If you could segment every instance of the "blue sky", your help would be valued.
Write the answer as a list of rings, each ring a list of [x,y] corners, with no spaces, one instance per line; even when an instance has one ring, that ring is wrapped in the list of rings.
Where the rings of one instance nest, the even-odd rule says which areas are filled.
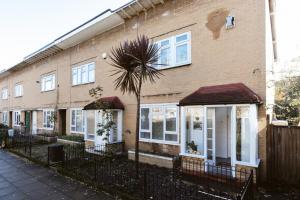
[[[26,56],[52,41],[56,38],[95,16],[108,8],[115,9],[131,0],[42,0],[0,0],[0,24],[1,30],[0,45],[0,70],[10,67],[19,62]],[[300,28],[299,24],[300,14],[300,0],[277,0],[277,24],[279,43],[279,56],[283,59],[287,59],[300,55]]]
[[[0,0],[0,70],[11,67],[21,61],[26,56],[52,41],[58,37],[97,15],[108,8],[115,9],[130,1],[131,0]]]

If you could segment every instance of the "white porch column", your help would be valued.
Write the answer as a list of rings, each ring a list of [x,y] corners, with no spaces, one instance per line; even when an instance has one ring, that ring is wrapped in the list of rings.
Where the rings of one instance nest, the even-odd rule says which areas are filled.
[[[186,118],[185,107],[181,107],[180,110],[181,108],[181,119],[180,117],[181,121],[181,146],[180,144],[181,150],[181,154],[185,154],[186,148]]]
[[[204,120],[203,118],[203,123],[204,139],[204,153],[205,161],[207,161],[207,106],[204,106],[203,111],[204,112],[203,116]]]
[[[250,105],[249,117],[251,126],[250,127],[250,132],[251,136],[250,143],[250,163],[254,165],[256,165],[256,161],[257,147],[258,127],[257,110],[257,106],[255,105]]]
[[[234,166],[236,162],[236,106],[232,106],[231,121],[231,165]]]

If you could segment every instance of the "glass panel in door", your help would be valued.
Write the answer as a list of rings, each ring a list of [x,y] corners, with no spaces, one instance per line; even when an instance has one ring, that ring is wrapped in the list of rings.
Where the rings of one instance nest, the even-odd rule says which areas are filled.
[[[215,108],[207,108],[207,144],[207,160],[212,163],[215,163]]]

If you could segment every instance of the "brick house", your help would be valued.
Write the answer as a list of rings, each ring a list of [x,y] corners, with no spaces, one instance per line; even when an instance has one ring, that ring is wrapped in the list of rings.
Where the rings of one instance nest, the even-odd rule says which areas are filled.
[[[84,134],[87,145],[96,145],[103,144],[103,139],[96,134],[97,123],[101,121],[101,112],[93,107],[93,98],[89,96],[89,90],[97,86],[103,87],[103,100],[111,103],[117,128],[111,135],[110,142],[124,141],[127,150],[134,149],[136,109],[135,97],[122,93],[114,88],[111,72],[112,68],[105,59],[113,47],[126,40],[134,39],[137,34],[145,34],[155,41],[160,48],[160,63],[165,64],[160,70],[165,75],[154,84],[144,84],[143,89],[141,111],[140,147],[144,154],[154,154],[181,155],[204,160],[213,164],[226,163],[231,165],[265,169],[266,161],[266,115],[272,113],[272,88],[266,86],[271,79],[273,64],[277,59],[274,13],[275,2],[271,0],[138,0],[129,3],[116,10],[108,10],[26,57],[18,64],[0,74],[1,104],[0,103],[1,121],[12,127],[18,128],[22,122],[27,126],[32,134],[50,131],[54,128],[50,119],[56,107],[58,111],[57,131],[63,134]]]

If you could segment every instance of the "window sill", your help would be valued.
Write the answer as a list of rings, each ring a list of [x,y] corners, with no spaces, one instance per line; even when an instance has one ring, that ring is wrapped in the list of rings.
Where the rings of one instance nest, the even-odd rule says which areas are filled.
[[[190,62],[186,62],[188,63],[185,63],[177,65],[171,66],[163,67],[157,70],[162,71],[172,69],[184,67],[190,66],[192,63]]]
[[[256,160],[256,163],[255,164],[251,163],[244,162],[238,161],[237,161],[234,163],[239,165],[251,167],[258,168],[258,167],[260,164],[260,159]]]
[[[51,130],[52,132],[53,128],[47,128],[43,127],[40,129],[45,130],[49,130],[50,131]]]
[[[94,84],[96,82],[94,81],[95,82],[90,82],[86,83],[73,85],[73,83],[71,87],[83,86],[91,84]]]
[[[205,159],[205,156],[198,154],[200,155],[194,154],[184,153],[180,153],[181,156],[183,156],[197,158]]]
[[[49,90],[41,91],[41,93],[45,93],[55,91],[55,89],[53,89]]]
[[[15,96],[15,98],[20,98],[24,96],[22,96]]]
[[[171,145],[179,146],[180,145],[179,142],[174,142],[164,141],[154,140],[148,139],[144,139],[140,138],[139,141],[139,142],[152,143],[164,144]]]
[[[71,134],[80,134],[84,135],[86,133],[82,132],[70,131]]]

